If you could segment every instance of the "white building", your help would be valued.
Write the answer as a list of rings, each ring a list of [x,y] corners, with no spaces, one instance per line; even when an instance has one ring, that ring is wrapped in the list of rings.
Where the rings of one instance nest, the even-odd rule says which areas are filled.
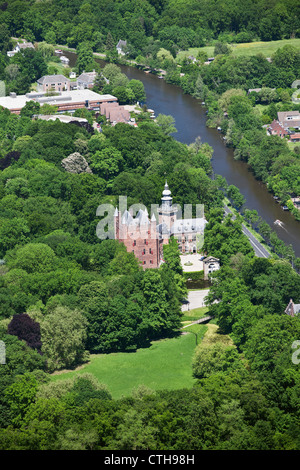
[[[172,204],[172,197],[167,182],[166,183],[161,199],[162,203],[158,210],[159,218],[159,223],[157,230],[164,243],[168,243],[169,238],[172,236],[176,239],[181,253],[195,253],[202,248],[204,237],[204,230],[207,222],[204,216],[195,218],[177,218],[178,208]]]
[[[22,43],[17,43],[17,44],[13,50],[7,52],[8,57],[13,57],[14,55],[22,50],[29,48],[30,48],[34,49],[34,45],[30,42],[26,42]]]

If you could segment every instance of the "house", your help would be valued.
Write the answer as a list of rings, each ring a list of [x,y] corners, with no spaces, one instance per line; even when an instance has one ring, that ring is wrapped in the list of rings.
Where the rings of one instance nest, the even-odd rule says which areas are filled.
[[[105,115],[106,119],[108,119],[112,125],[115,125],[122,122],[125,123],[129,123],[130,119],[131,119],[130,114],[130,112],[123,106],[119,106],[118,102],[113,102],[109,103],[105,103],[101,104],[100,109],[100,114]]]
[[[290,141],[293,142],[300,142],[300,133],[293,133],[295,134],[291,134],[290,137]]]
[[[35,49],[33,44],[30,42],[25,42],[21,43],[18,43],[12,51],[8,51],[7,53],[8,57],[13,57],[16,53],[20,52],[20,51],[28,48]]]
[[[288,315],[293,316],[291,317],[297,316],[300,312],[300,304],[294,304],[293,300],[291,298],[290,301],[288,305],[285,310],[285,313]]]
[[[40,92],[44,92],[55,91],[59,92],[64,91],[70,91],[70,79],[62,75],[58,74],[59,75],[46,75],[37,80],[37,91]]]
[[[188,56],[188,60],[193,63],[197,62],[197,60],[193,55],[189,55],[191,56]]]
[[[288,135],[288,130],[285,129],[277,120],[273,120],[271,124],[267,129],[268,133],[271,135],[276,135],[283,138],[284,137],[287,135]]]
[[[299,111],[286,111],[282,112],[277,112],[278,121],[286,130],[289,129],[293,129],[300,130],[300,115]]]
[[[98,74],[97,74],[94,69],[93,72],[83,72],[77,79],[77,89],[84,89],[91,88],[94,86],[95,80]]]
[[[254,89],[249,89],[247,93],[248,94],[253,93],[251,92],[259,93],[261,90],[261,88],[252,88]]]
[[[209,275],[215,271],[220,269],[220,263],[219,259],[212,256],[210,256],[208,257],[203,259],[203,264],[204,276],[204,280],[208,280],[209,279]]]
[[[116,47],[117,51],[119,55],[125,55],[124,49],[126,49],[127,45],[127,41],[119,40],[119,41]]]

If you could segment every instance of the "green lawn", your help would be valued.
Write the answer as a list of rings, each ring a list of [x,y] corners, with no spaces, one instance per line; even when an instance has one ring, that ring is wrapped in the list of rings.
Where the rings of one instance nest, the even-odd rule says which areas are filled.
[[[106,384],[113,397],[117,399],[123,396],[131,396],[132,390],[143,384],[153,390],[164,389],[168,390],[192,387],[195,381],[192,375],[192,360],[196,343],[196,335],[189,333],[187,328],[182,335],[176,338],[166,339],[153,342],[151,347],[140,349],[135,352],[129,353],[116,353],[95,355],[91,356],[91,362],[77,371],[67,372],[52,375],[52,380],[65,379],[84,372],[93,374],[101,383]],[[198,335],[198,343],[200,342],[208,326],[200,325],[195,325],[190,329]]]
[[[267,57],[271,57],[277,49],[282,47],[288,44],[298,48],[300,48],[300,38],[295,39],[288,39],[276,41],[264,42],[258,42],[235,44],[231,44],[232,51],[233,55],[237,56],[246,55],[246,56],[255,55],[260,53]],[[187,51],[180,51],[177,57],[180,61],[185,56],[193,55],[195,58],[199,50],[204,51],[208,54],[208,57],[214,57],[214,46],[207,46],[200,48],[191,48]]]
[[[200,307],[198,308],[182,312],[184,313],[184,314],[182,318],[182,322],[193,321],[197,320],[207,315],[207,313],[209,310],[209,308],[207,307]]]

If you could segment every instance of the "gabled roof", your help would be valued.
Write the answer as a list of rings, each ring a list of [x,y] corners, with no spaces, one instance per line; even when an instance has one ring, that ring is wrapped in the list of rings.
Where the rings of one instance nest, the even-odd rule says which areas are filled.
[[[66,82],[70,82],[69,78],[65,77],[64,75],[58,74],[56,75],[46,75],[37,80],[38,83],[41,84],[49,83]]]
[[[136,215],[135,219],[128,210],[125,211],[121,219],[121,223],[128,226],[132,225],[137,226],[146,225],[146,226],[150,224],[148,213],[147,209],[144,210],[140,209]]]
[[[127,41],[125,40],[126,41],[122,40],[119,40],[119,41],[116,47],[119,48],[125,47],[127,45]]]
[[[18,43],[19,48],[21,49],[32,48],[34,49],[34,44],[33,46],[32,42],[26,42],[24,43]]]
[[[204,263],[213,262],[217,262],[221,261],[217,258],[212,256],[209,256],[202,260]]]
[[[295,304],[291,298],[290,301],[288,305],[285,310],[285,313],[293,317],[299,314],[300,312],[300,304]]]
[[[94,81],[97,75],[97,72],[82,72],[77,79],[78,81],[82,81],[88,83],[93,84]]]

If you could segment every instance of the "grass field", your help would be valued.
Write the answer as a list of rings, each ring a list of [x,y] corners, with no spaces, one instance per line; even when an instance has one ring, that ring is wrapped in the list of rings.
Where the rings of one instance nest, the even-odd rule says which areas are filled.
[[[271,57],[277,49],[282,47],[288,44],[298,48],[300,48],[300,38],[295,39],[288,39],[276,41],[264,42],[255,42],[249,43],[231,44],[230,46],[232,49],[232,54],[236,56],[248,56],[262,53],[266,57]],[[177,56],[177,59],[180,60],[187,56],[192,55],[195,57],[197,56],[199,50],[207,52],[208,57],[214,57],[214,46],[206,46],[208,47],[196,48],[191,48],[187,51],[180,51]]]
[[[182,318],[182,322],[185,323],[189,321],[191,322],[206,316],[209,309],[208,307],[200,307],[198,308],[183,312],[184,314]]]
[[[117,399],[123,396],[130,396],[133,390],[140,385],[144,385],[153,390],[166,389],[170,390],[184,388],[189,388],[194,385],[195,381],[192,375],[192,360],[196,344],[196,334],[198,345],[207,330],[207,326],[201,325],[195,325],[185,329],[183,334],[176,338],[165,339],[158,341],[154,341],[149,348],[144,348],[131,353],[116,353],[95,355],[91,356],[90,362],[85,366],[76,371],[53,374],[52,380],[65,379],[84,372],[93,374],[101,383],[106,384],[113,398]],[[194,334],[189,333],[190,329]]]

